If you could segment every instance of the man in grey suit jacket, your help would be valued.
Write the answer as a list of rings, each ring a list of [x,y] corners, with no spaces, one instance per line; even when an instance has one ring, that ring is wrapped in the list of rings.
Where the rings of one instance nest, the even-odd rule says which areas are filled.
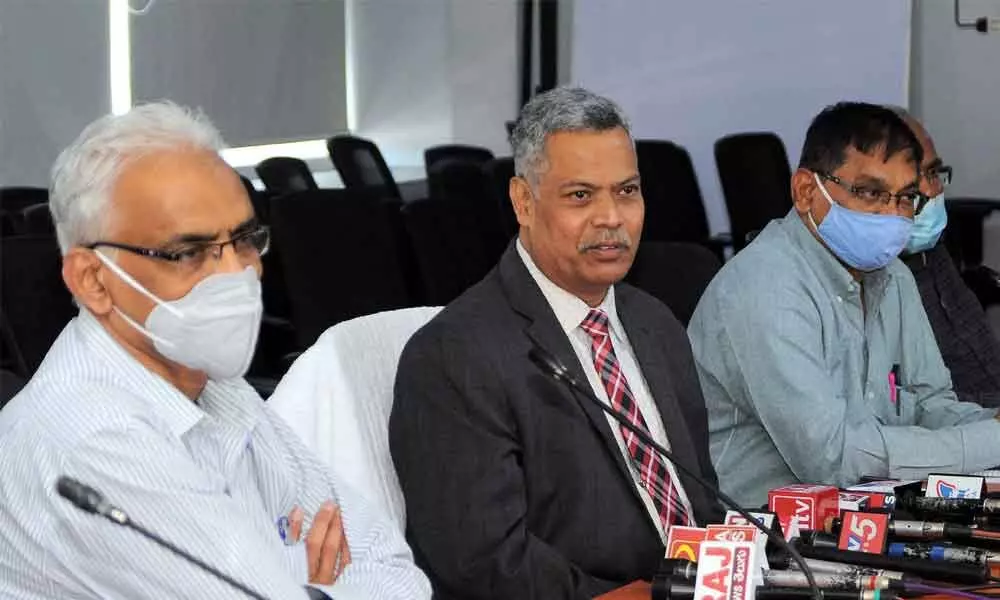
[[[623,114],[613,102],[581,89],[558,89],[537,97],[524,107],[512,135],[517,176],[511,180],[510,191],[521,233],[489,276],[458,298],[408,342],[400,362],[390,423],[390,447],[407,504],[408,536],[419,563],[432,578],[438,598],[589,598],[637,579],[649,579],[663,556],[667,530],[675,524],[703,524],[721,515],[715,500],[594,406],[539,370],[527,357],[532,345],[539,345],[566,365],[579,381],[589,382],[596,395],[672,450],[681,463],[714,483],[715,475],[708,452],[705,408],[685,331],[665,306],[637,289],[618,283],[631,266],[642,227],[644,211],[633,141]]]

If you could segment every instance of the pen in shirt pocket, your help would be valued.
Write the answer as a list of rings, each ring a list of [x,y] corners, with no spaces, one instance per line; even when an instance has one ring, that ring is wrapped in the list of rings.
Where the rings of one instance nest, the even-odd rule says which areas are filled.
[[[890,401],[895,407],[896,417],[901,416],[901,397],[899,393],[900,389],[899,380],[900,382],[900,376],[899,374],[900,368],[899,364],[894,364],[888,376],[890,392]]]

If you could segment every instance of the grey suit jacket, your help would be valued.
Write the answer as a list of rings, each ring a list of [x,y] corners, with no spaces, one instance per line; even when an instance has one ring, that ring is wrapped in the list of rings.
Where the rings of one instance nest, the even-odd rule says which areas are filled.
[[[438,598],[487,598],[548,599],[591,597],[637,579],[650,579],[665,549],[642,503],[604,413],[540,371],[526,356],[535,342],[565,363],[581,382],[587,378],[554,314],[512,245],[492,272],[445,309],[409,341],[400,360],[390,424],[390,447],[407,505],[408,537],[419,563],[431,577]],[[620,283],[615,289],[619,315],[660,412],[671,447],[680,462],[714,483],[716,478],[709,456],[705,408],[685,330],[663,304],[635,288]],[[700,523],[716,519],[722,514],[714,499],[689,478],[681,478]]]

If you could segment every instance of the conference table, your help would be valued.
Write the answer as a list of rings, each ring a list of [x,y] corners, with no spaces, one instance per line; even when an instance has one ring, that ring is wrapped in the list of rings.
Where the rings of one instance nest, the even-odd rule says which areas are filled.
[[[643,581],[638,581],[597,597],[595,600],[650,600],[651,596],[651,584]]]

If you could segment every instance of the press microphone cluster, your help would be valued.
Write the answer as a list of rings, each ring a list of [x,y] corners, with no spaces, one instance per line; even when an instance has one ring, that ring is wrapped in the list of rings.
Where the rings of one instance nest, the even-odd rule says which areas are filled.
[[[647,432],[632,424],[628,419],[599,399],[594,393],[590,386],[579,381],[560,360],[533,341],[533,346],[529,352],[529,358],[541,371],[569,388],[571,392],[584,398],[614,419],[649,447],[653,449],[678,470],[697,483],[723,504],[741,515],[747,522],[760,531],[773,543],[784,550],[797,565],[804,576],[808,585],[805,596],[819,600],[823,600],[824,593],[816,581],[812,571],[801,554],[780,535],[763,525],[747,511],[726,494],[682,463],[676,460],[672,453],[654,440]],[[803,596],[803,589],[799,588],[793,592],[799,596],[762,596],[758,587],[757,598],[787,598]],[[673,595],[673,597],[684,599],[693,596],[693,587],[689,596]],[[839,600],[869,600],[853,596]]]

